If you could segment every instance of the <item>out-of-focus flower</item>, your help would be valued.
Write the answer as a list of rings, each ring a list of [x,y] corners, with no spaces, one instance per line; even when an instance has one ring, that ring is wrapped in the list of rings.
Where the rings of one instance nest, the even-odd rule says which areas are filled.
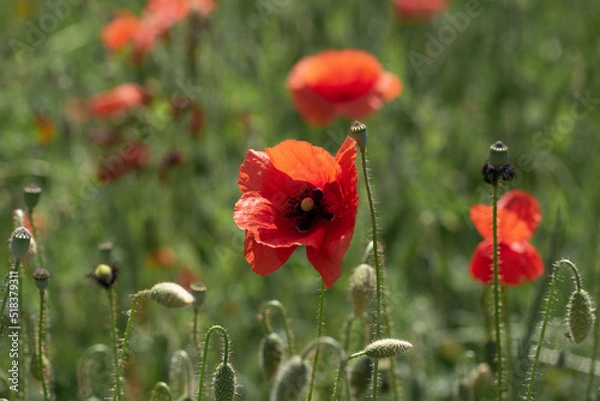
[[[107,119],[119,116],[129,110],[140,106],[148,100],[146,92],[142,86],[134,83],[125,83],[113,88],[96,94],[89,98],[87,104],[89,113],[96,118],[101,119]]]
[[[308,260],[319,273],[328,289],[340,277],[342,260],[349,246],[353,235],[358,204],[357,182],[358,178],[355,160],[357,153],[354,140],[348,137],[334,157],[324,149],[302,141],[286,140],[272,148],[267,148],[264,152],[249,150],[240,168],[238,184],[243,194],[234,208],[234,219],[239,228],[246,230],[245,256],[255,274],[266,275],[275,272],[284,264],[299,245],[305,245]]]
[[[111,146],[115,144],[120,140],[120,136],[119,132],[113,130],[102,128],[94,128],[90,130],[89,135],[90,141],[94,144],[100,146]]]
[[[166,247],[162,247],[153,250],[148,253],[147,258],[147,264],[151,267],[171,268],[176,264],[177,260],[177,256],[175,252],[170,248]]]
[[[129,45],[131,40],[139,26],[139,19],[130,11],[125,9],[123,10],[119,10],[116,17],[102,29],[102,40],[107,49],[111,51],[117,51]]]
[[[306,121],[320,125],[325,125],[329,123],[337,116],[341,116],[351,119],[363,119],[369,116],[382,107],[384,101],[389,101],[399,96],[402,90],[402,82],[397,76],[384,70],[379,62],[373,55],[361,50],[351,49],[347,50],[331,50],[303,58],[294,67],[288,76],[286,85],[291,94],[295,107]]]
[[[39,144],[45,146],[49,144],[53,140],[55,133],[55,125],[53,120],[49,117],[43,114],[39,113],[35,113],[33,118],[33,122],[35,129],[36,135],[36,139]]]
[[[112,182],[129,173],[145,166],[149,163],[151,155],[150,150],[144,143],[133,142],[126,145],[118,152],[105,159],[105,160],[98,170],[98,179],[102,182]]]
[[[437,17],[445,11],[447,7],[447,0],[392,0],[395,7],[396,14],[400,20],[410,22],[428,21]]]
[[[537,278],[544,273],[543,262],[537,250],[528,242],[542,218],[537,200],[526,192],[517,190],[510,190],[498,201],[497,225],[499,249],[499,276],[501,283],[511,285],[518,285]],[[479,233],[484,237],[484,241],[480,242],[473,255],[470,264],[470,271],[473,278],[486,284],[492,280],[493,266],[493,241],[492,206],[486,205],[474,205],[470,211],[470,217]]]
[[[205,113],[202,107],[197,106],[193,108],[190,118],[190,133],[192,137],[196,138],[200,136],[204,130],[205,124]]]
[[[173,168],[181,165],[185,163],[185,157],[184,153],[178,150],[173,150],[168,153],[165,156],[162,160],[158,169],[160,178],[164,180],[168,177],[169,171]]]

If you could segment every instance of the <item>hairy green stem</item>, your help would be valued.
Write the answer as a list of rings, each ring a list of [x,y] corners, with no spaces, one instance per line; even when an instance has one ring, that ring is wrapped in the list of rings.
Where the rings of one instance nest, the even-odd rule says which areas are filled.
[[[117,401],[121,399],[122,396],[120,392],[121,388],[121,382],[124,371],[125,362],[131,337],[132,328],[136,310],[137,310],[138,303],[142,297],[147,295],[150,292],[146,290],[137,293],[132,296],[131,306],[127,323],[123,342],[116,368],[116,374],[115,383],[116,381],[115,391],[113,395],[113,401]]]
[[[593,346],[591,356],[592,361],[595,361],[598,351],[600,340],[600,326],[599,322],[600,316],[600,308],[596,308],[596,315],[593,326]],[[599,235],[597,244],[596,257],[595,276],[593,281],[594,285],[594,297],[596,302],[600,304],[600,286],[597,282],[600,278],[600,237]],[[593,401],[593,392],[595,373],[595,363],[592,363],[590,369],[586,391],[586,401]]]
[[[376,214],[369,176],[367,169],[367,164],[366,151],[363,147],[359,147],[361,156],[361,161],[362,169],[370,212],[372,231],[373,255],[376,273],[376,297],[377,301],[376,320],[376,339],[381,339],[383,331],[382,326],[382,315],[384,316],[386,324],[386,335],[391,338],[391,328],[384,295],[384,274],[379,251],[377,220]],[[395,361],[392,360],[390,367],[391,373],[391,383],[394,395],[394,400],[398,401],[400,399],[399,390],[396,381],[396,368]],[[373,391],[372,400],[377,401],[378,397],[378,377],[379,373],[378,364],[378,360],[374,360],[373,369],[373,380],[372,378]]]
[[[212,325],[208,330],[205,337],[204,348],[202,357],[200,374],[199,379],[198,401],[202,401],[204,398],[204,386],[206,367],[208,356],[209,343],[211,335],[214,331],[219,331],[223,338],[222,342],[223,350],[223,360],[222,362],[224,366],[228,363],[229,351],[229,343],[228,336],[226,330],[222,326],[218,325]]]
[[[111,337],[113,349],[113,355],[115,367],[117,371],[119,364],[119,359],[118,344],[119,338],[116,320],[116,305],[113,286],[112,286],[107,289],[109,305],[109,309],[111,330]],[[118,401],[122,395],[121,386],[121,382],[117,374],[117,379],[115,383],[115,393]]]
[[[493,292],[494,322],[496,349],[497,367],[497,401],[502,400],[504,395],[504,371],[502,347],[501,314],[500,284],[499,279],[499,255],[498,232],[497,212],[498,210],[498,189],[497,185],[492,185],[492,208],[493,242]]]
[[[321,282],[318,313],[317,322],[318,320],[317,333],[317,339],[321,337],[323,332],[324,319],[325,289],[325,285],[323,280]],[[308,396],[307,401],[311,401],[315,382],[316,374],[320,353],[320,349],[317,347],[314,354],[312,371],[310,380]]]
[[[45,374],[44,363],[43,342],[44,344],[44,327],[45,305],[45,296],[46,292],[43,290],[39,290],[40,301],[39,305],[38,338],[38,344],[37,344],[39,372],[43,390],[44,401],[50,401],[47,386],[47,378]]]
[[[335,350],[340,363],[337,376],[332,395],[332,400],[337,401],[339,398],[339,390],[342,384],[342,380],[344,376],[344,370],[347,360],[346,355],[342,346],[338,341],[330,337],[318,337],[307,345],[301,354],[302,360],[307,359],[310,352],[314,349],[316,354],[320,349],[320,345],[328,345]],[[348,386],[346,386],[347,390]]]
[[[295,354],[294,349],[293,338],[289,329],[287,318],[287,313],[285,308],[282,303],[276,300],[271,300],[263,305],[261,309],[261,323],[263,326],[263,328],[267,334],[271,334],[274,330],[271,324],[269,310],[273,308],[278,310],[282,314],[283,325],[287,341],[288,348],[290,356]]]

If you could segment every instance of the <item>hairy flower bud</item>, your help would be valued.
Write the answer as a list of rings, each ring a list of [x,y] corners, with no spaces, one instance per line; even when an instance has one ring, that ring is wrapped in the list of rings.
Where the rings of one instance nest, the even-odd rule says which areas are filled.
[[[368,389],[371,382],[373,367],[373,359],[366,356],[361,356],[350,366],[349,375],[349,382],[353,397],[357,399]]]
[[[572,293],[567,308],[567,320],[573,341],[578,344],[585,340],[589,333],[593,325],[594,319],[594,307],[587,291],[582,289]]]
[[[373,342],[366,347],[364,351],[367,356],[377,359],[394,357],[398,354],[408,352],[412,348],[412,344],[406,341],[395,339],[381,339]]]
[[[224,364],[222,363],[217,366],[213,379],[213,389],[215,397],[215,401],[230,401],[234,399],[236,387],[235,373],[230,363]]]
[[[360,318],[373,298],[376,290],[376,273],[374,268],[367,264],[361,264],[354,269],[349,279],[348,289],[353,303],[353,313],[356,318]]]
[[[291,358],[282,365],[278,372],[274,382],[269,401],[298,401],[302,399],[306,390],[311,374],[311,369],[310,365],[307,361],[296,355]]]
[[[176,283],[168,282],[164,282],[154,285],[150,290],[150,296],[153,300],[166,307],[171,308],[183,308],[191,305],[194,301],[193,295]]]
[[[275,374],[282,360],[284,348],[282,338],[276,333],[271,333],[263,337],[260,344],[259,351],[259,359],[260,365],[266,380],[271,380]]]

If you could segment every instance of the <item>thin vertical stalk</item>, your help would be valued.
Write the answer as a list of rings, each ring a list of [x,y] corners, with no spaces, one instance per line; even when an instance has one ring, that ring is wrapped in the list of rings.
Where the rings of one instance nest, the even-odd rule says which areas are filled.
[[[381,339],[383,331],[382,326],[382,315],[384,315],[386,323],[386,335],[391,338],[391,329],[384,296],[384,274],[379,251],[379,246],[377,220],[373,197],[367,167],[366,150],[360,145],[361,162],[370,213],[372,230],[373,252],[373,256],[376,273],[376,297],[377,301],[376,320],[376,339]],[[372,401],[378,400],[378,378],[379,372],[377,359],[375,359],[373,366],[373,378],[372,380],[373,392]],[[391,383],[394,394],[394,400],[399,400],[400,398],[398,387],[396,383],[395,361],[392,358],[391,369]]]
[[[116,305],[113,287],[112,286],[107,289],[108,296],[109,308],[111,333],[111,337],[113,349],[113,355],[115,367],[115,370],[118,371],[119,361],[118,343],[119,339],[116,320]],[[122,395],[120,379],[118,373],[116,377],[115,388],[115,393],[117,396],[116,400],[120,400]]]
[[[324,281],[321,281],[318,314],[317,318],[318,322],[317,333],[317,338],[321,338],[322,336],[324,320],[324,310],[325,286]],[[307,401],[311,401],[315,382],[316,374],[320,353],[320,349],[318,346],[315,350],[315,352],[313,360],[313,364],[310,381]]]
[[[223,338],[222,342],[223,348],[223,365],[227,365],[228,361],[229,353],[229,343],[228,336],[226,331],[223,327],[218,325],[214,325],[208,329],[205,338],[203,355],[202,356],[201,367],[199,379],[198,401],[202,401],[204,398],[204,386],[206,367],[208,356],[209,343],[210,339],[212,333],[216,330],[220,332]]]
[[[44,367],[44,355],[43,351],[44,329],[45,303],[45,296],[46,292],[44,290],[40,290],[39,293],[40,301],[39,305],[38,338],[37,350],[38,356],[38,362],[39,372],[43,390],[44,400],[49,401],[49,398],[47,386],[47,380]]]
[[[290,356],[295,354],[293,340],[288,324],[287,319],[287,315],[286,310],[282,303],[276,300],[272,300],[263,305],[261,309],[261,318],[260,320],[263,326],[263,328],[267,334],[274,332],[270,319],[269,309],[274,308],[278,310],[281,313],[283,326],[286,337],[289,352]]]
[[[592,361],[595,361],[598,351],[600,340],[600,326],[599,322],[600,316],[600,308],[596,308],[596,315],[593,330],[593,346],[591,356]],[[600,278],[600,236],[599,234],[596,253],[596,265],[595,276],[593,281],[594,285],[594,295],[595,301],[598,305],[600,302],[600,286],[597,282]],[[586,401],[592,401],[592,397],[594,384],[595,370],[595,363],[592,363],[589,371],[588,380],[586,391]]]
[[[492,185],[492,214],[493,236],[493,293],[494,315],[495,340],[496,344],[497,372],[497,401],[503,400],[504,390],[504,371],[502,347],[501,324],[501,303],[500,294],[499,271],[499,255],[498,232],[497,216],[498,206],[498,189],[497,185]]]
[[[116,387],[113,396],[113,401],[121,400],[122,394],[116,390],[120,390],[122,377],[124,372],[125,360],[126,359],[132,330],[133,323],[139,300],[143,296],[147,295],[148,291],[140,291],[132,296],[131,308],[130,310],[123,342],[116,368]]]

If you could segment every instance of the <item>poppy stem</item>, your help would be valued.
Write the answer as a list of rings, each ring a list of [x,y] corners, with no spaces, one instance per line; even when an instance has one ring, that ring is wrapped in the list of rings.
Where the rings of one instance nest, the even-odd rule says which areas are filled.
[[[44,340],[45,334],[44,330],[45,326],[44,319],[46,312],[46,304],[45,300],[46,296],[46,290],[39,290],[39,297],[40,301],[39,305],[38,333],[37,355],[38,357],[38,367],[42,385],[43,391],[44,401],[48,401],[50,400],[48,388],[49,386],[49,379],[46,375],[46,370],[44,367],[44,351]]]
[[[571,262],[565,259],[561,259],[554,264],[554,272],[552,275],[551,283],[549,289],[548,295],[546,299],[546,307],[540,333],[539,339],[537,344],[528,385],[527,393],[524,401],[529,401],[533,399],[532,396],[536,373],[542,346],[548,321],[549,315],[554,297],[554,291],[558,273],[558,268],[564,263],[570,264],[576,275],[577,279],[579,279],[579,275],[577,274],[577,270]]]
[[[201,368],[199,378],[198,401],[202,401],[204,398],[204,386],[206,367],[208,356],[209,343],[211,335],[214,331],[219,331],[222,337],[222,364],[227,366],[229,355],[229,341],[228,337],[227,332],[222,326],[218,325],[212,325],[208,330],[205,336],[204,347],[201,364]]]
[[[116,321],[117,310],[116,309],[116,302],[114,293],[113,286],[112,286],[107,289],[108,294],[109,308],[111,331],[112,342],[113,348],[113,354],[115,369],[118,369],[119,363],[119,353],[118,348],[119,338],[117,326]],[[114,391],[117,399],[120,399],[122,394],[121,386],[121,382],[119,378],[115,382],[115,389]]]
[[[324,321],[324,303],[325,285],[324,281],[321,281],[318,315],[317,318],[318,322],[317,331],[317,339],[322,337]],[[309,387],[309,391],[307,401],[311,401],[315,382],[317,367],[321,348],[317,347],[314,354],[313,363],[310,382]]]
[[[287,344],[290,355],[295,355],[294,349],[293,338],[289,329],[287,319],[287,315],[286,310],[282,303],[277,300],[272,300],[263,305],[261,309],[260,320],[264,330],[268,335],[274,332],[273,328],[271,323],[269,309],[277,309],[281,313],[284,331],[286,335]]]
[[[600,318],[600,307],[595,310],[596,316],[593,325],[593,344],[591,358],[595,362],[598,351],[600,340],[600,326],[598,322]],[[600,237],[597,246],[596,267],[595,276],[593,281],[594,285],[594,293],[596,302],[599,302],[600,298],[600,286],[596,282],[600,277]],[[591,401],[593,392],[595,373],[595,363],[592,363],[588,377],[588,383],[586,391],[586,401]]]
[[[391,331],[384,293],[385,284],[384,281],[384,273],[379,252],[379,247],[377,223],[377,219],[371,187],[370,180],[367,169],[367,165],[366,150],[364,146],[359,146],[361,157],[362,168],[370,212],[372,229],[373,256],[376,273],[376,297],[377,301],[376,320],[376,339],[381,339],[383,335],[383,330],[382,315],[385,319],[385,326],[386,336],[391,338]],[[399,390],[396,381],[396,368],[395,359],[390,359],[391,383],[394,395],[394,400],[400,400]],[[372,400],[376,401],[378,399],[377,395],[378,391],[378,360],[375,359],[373,365],[373,380],[372,378],[373,393]]]
[[[499,271],[499,253],[497,216],[498,208],[498,185],[492,185],[492,213],[493,235],[493,293],[494,315],[495,339],[496,344],[497,374],[497,388],[498,392],[497,397],[498,401],[502,400],[504,396],[504,371],[502,347],[501,324],[501,303],[500,294]]]

